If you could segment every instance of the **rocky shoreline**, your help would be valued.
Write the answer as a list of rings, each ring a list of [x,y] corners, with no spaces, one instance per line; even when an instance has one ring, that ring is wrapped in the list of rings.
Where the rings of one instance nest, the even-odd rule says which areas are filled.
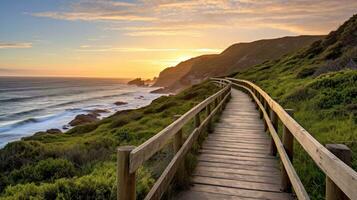
[[[62,129],[65,131],[75,127],[78,126],[91,123],[96,122],[100,120],[100,116],[105,113],[110,113],[110,111],[105,109],[93,109],[95,110],[90,110],[86,111],[89,113],[85,114],[79,114],[75,116],[73,120],[71,120],[68,124],[64,125],[63,125]],[[65,133],[61,130],[56,128],[52,128],[45,131],[40,131],[35,133],[34,136],[38,136],[46,134],[60,134]],[[115,104],[113,105],[120,106],[125,105],[129,103],[122,101],[118,101],[113,103]]]
[[[62,126],[62,130],[57,128],[52,128],[45,131],[40,131],[35,133],[34,136],[38,136],[46,134],[61,134],[68,130],[77,126],[83,125],[99,121],[100,120],[100,116],[105,113],[110,113],[110,111],[105,109],[95,109],[93,110],[87,110],[87,114],[79,114],[74,117],[68,124]],[[151,93],[164,94],[169,92],[164,89],[166,88],[160,88],[149,92]],[[127,105],[128,103],[129,102],[121,101],[117,101],[113,103],[113,104],[117,106]],[[142,99],[145,97],[141,95],[135,98],[136,99]]]

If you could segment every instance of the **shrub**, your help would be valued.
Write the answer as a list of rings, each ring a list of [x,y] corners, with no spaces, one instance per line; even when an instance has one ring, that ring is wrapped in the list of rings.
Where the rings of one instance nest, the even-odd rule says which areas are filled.
[[[285,100],[286,101],[292,101],[294,102],[306,100],[315,96],[316,94],[316,90],[314,90],[308,87],[300,87],[293,91],[293,93],[287,96]]]
[[[330,72],[340,71],[344,69],[356,69],[357,67],[357,63],[356,65],[357,59],[357,47],[355,47],[344,53],[341,57],[337,59],[332,61],[328,61],[320,65],[314,74],[316,76]]]
[[[116,172],[115,163],[110,163],[106,162],[97,166],[97,168],[90,174],[77,179],[69,178],[64,178],[56,180],[54,183],[44,183],[37,185],[33,183],[21,184],[7,187],[2,197],[5,199],[43,199],[47,200],[54,199],[84,199],[82,200],[93,199],[103,200],[112,199],[116,199]],[[141,167],[137,170],[137,191],[136,191],[138,199],[143,199],[153,185],[155,181],[148,169]]]
[[[114,151],[116,144],[112,139],[104,138],[97,139],[88,141],[84,144],[71,146],[70,148],[66,148],[62,150],[57,153],[59,158],[60,157],[65,158],[75,164],[75,166],[82,166],[89,163],[100,160],[104,160],[108,158]]]
[[[296,77],[299,78],[305,78],[309,76],[311,76],[315,73],[316,69],[317,68],[313,68],[311,67],[309,68],[304,68],[300,71],[298,73]]]
[[[56,180],[54,183],[44,183],[37,185],[33,183],[21,184],[15,186],[11,186],[7,187],[2,197],[5,199],[62,199],[106,199],[116,199],[116,188],[114,187],[116,178],[115,173],[115,163],[104,163],[95,170],[89,175],[84,176],[77,179],[71,179],[65,178]]]
[[[116,120],[115,118],[111,124],[110,123],[110,128],[115,128],[123,126],[128,123],[130,122],[130,118],[126,116],[122,116],[118,117]]]
[[[177,102],[170,99],[166,100],[166,102],[163,102],[159,104],[157,104],[145,110],[144,113],[145,114],[158,113],[175,106],[177,106]]]
[[[130,135],[130,130],[126,129],[118,129],[120,130],[116,131],[115,135],[118,139],[119,141],[123,141],[127,142],[132,140],[133,139],[133,135],[131,133]]]
[[[43,158],[46,153],[46,149],[43,143],[36,141],[17,141],[8,144],[2,149],[0,151],[0,171],[5,172],[13,169],[17,169],[26,164],[34,163],[42,158]]]
[[[98,127],[100,124],[96,122],[91,123],[77,126],[65,133],[70,134],[82,134],[87,133],[93,131],[98,128]]]
[[[311,44],[311,46],[305,51],[303,52],[305,53],[299,54],[295,57],[299,59],[307,57],[309,58],[313,58],[320,54],[323,50],[322,43],[321,45],[322,41],[320,40],[318,41],[317,41]]]
[[[12,171],[10,174],[10,178],[12,182],[17,183],[36,182],[49,180],[52,181],[55,179],[66,177],[71,177],[75,175],[75,169],[73,165],[70,161],[63,159],[56,159],[48,158],[50,159],[43,160],[34,165],[27,165],[17,170]]]

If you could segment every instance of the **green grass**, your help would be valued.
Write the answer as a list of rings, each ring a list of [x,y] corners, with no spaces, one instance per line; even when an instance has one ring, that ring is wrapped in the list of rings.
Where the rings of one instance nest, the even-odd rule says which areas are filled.
[[[10,143],[0,150],[0,199],[116,199],[116,147],[123,145],[139,145],[173,122],[173,115],[183,114],[219,89],[211,83],[205,82],[194,86],[174,96],[164,96],[155,100],[148,106],[136,110],[120,111],[112,116],[95,123],[76,127],[63,134],[41,134],[25,138],[20,141]],[[166,148],[156,154],[137,171],[137,196],[141,200],[146,194],[169,162],[173,155],[171,147],[169,143]],[[187,168],[192,170],[195,163],[195,158],[193,150],[186,159]],[[193,128],[192,120],[183,129],[186,138]]]

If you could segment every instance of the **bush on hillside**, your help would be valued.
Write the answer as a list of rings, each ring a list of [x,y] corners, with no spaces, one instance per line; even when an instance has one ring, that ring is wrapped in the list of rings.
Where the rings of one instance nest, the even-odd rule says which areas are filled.
[[[343,46],[341,42],[337,42],[331,46],[326,49],[328,50],[325,50],[325,54],[324,59],[327,60],[333,60],[341,56],[342,54],[342,50]]]
[[[3,149],[0,150],[0,170],[1,172],[5,172],[13,169],[17,169],[24,165],[33,163],[45,157],[45,155],[47,152],[45,147],[43,143],[36,141],[18,141],[7,144]]]
[[[42,199],[46,200],[59,199],[77,199],[81,200],[92,199],[105,200],[112,199],[112,200],[116,199],[116,171],[115,162],[106,163],[99,164],[95,170],[89,175],[78,178],[61,178],[52,183],[45,183],[37,184],[33,183],[19,184],[7,187],[5,191],[0,198],[12,200],[21,199]],[[140,167],[137,171],[137,191],[136,191],[138,199],[142,199],[150,189],[154,183],[151,173],[147,169]]]
[[[17,170],[12,171],[9,176],[13,183],[24,183],[31,182],[48,181],[46,180],[52,181],[55,179],[74,176],[76,171],[74,165],[70,161],[63,159],[56,159],[50,158],[45,160],[40,161],[36,164],[32,165],[27,165]]]
[[[331,60],[324,63],[320,65],[314,74],[314,76],[316,76],[330,72],[340,71],[344,69],[349,69],[356,70],[357,68],[357,47],[355,47],[350,50],[346,52],[339,58],[335,60],[331,61]]]
[[[314,75],[314,74],[316,70],[316,68],[310,67],[308,68],[304,68],[298,72],[297,76],[296,77],[300,79],[308,77]]]
[[[313,98],[316,94],[317,93],[316,90],[314,90],[308,87],[301,87],[293,91],[293,93],[287,96],[285,101],[287,102],[291,101],[295,102],[300,101],[302,101]]]

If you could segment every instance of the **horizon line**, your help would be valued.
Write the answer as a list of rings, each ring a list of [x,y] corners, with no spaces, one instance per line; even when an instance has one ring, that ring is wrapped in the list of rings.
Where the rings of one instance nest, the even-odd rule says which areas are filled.
[[[129,80],[139,78],[141,77],[105,77],[87,76],[72,76],[58,75],[60,76],[52,75],[0,75],[0,77],[9,78],[44,78],[85,78],[102,79],[127,79]],[[148,78],[140,78],[143,79],[150,79]]]

